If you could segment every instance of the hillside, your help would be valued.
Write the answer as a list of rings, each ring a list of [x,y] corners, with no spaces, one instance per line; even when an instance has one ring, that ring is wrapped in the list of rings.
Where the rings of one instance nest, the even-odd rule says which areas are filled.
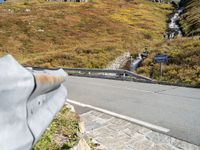
[[[185,0],[183,5],[185,8],[184,12],[181,19],[181,24],[183,28],[183,30],[187,37],[188,36],[200,36],[200,1],[198,0]]]
[[[193,86],[200,87],[200,60],[199,62],[200,54],[200,40],[193,40],[186,38],[177,38],[177,39],[170,41],[165,42],[165,41],[162,42],[153,47],[152,48],[150,55],[144,62],[142,67],[141,68],[137,70],[137,73],[143,74],[148,76],[150,71],[150,65],[154,56],[158,53],[163,53],[168,55],[170,59],[169,58],[169,62],[165,65],[164,66],[164,73],[162,78],[159,77],[159,64],[155,64],[155,73],[154,78],[158,80],[166,81],[174,83],[193,85]]]
[[[170,12],[170,6],[165,4],[155,4],[141,0],[127,1],[123,0],[119,1],[113,0],[94,0],[89,3],[35,3],[23,3],[7,4],[0,6],[0,19],[0,56],[10,52],[22,63],[28,65],[53,67],[55,66],[100,68],[104,67],[117,56],[126,51],[131,51],[132,53],[136,53],[146,45],[151,45],[161,40],[165,29],[166,14]]]
[[[166,66],[165,64],[164,75],[162,78],[159,78],[159,65],[155,65],[156,71],[154,77],[158,80],[170,81],[171,82],[176,83],[180,83],[189,84],[198,87],[200,87],[200,60],[199,62],[200,56],[200,39],[197,38],[191,39],[190,36],[195,37],[196,35],[196,37],[200,36],[200,5],[199,0],[183,0],[182,4],[185,9],[182,15],[181,16],[181,21],[180,23],[183,31],[184,37],[178,37],[175,39],[171,41],[164,41],[158,44],[154,47],[152,47],[152,53],[151,53],[149,58],[145,60],[146,61],[142,64],[145,65],[136,71],[143,74],[148,75],[150,70],[149,66],[152,61],[152,60],[156,53],[164,53],[166,54],[171,58]]]
[[[163,36],[166,31],[168,16],[174,9],[170,4],[153,3],[149,1],[141,0],[93,0],[88,3],[68,3],[46,2],[38,1],[34,2],[6,3],[0,6],[0,56],[10,53],[16,57],[19,62],[26,65],[53,67],[69,67],[102,68],[106,67],[108,63],[115,59],[118,56],[125,52],[130,51],[133,56],[137,56],[147,44],[150,50],[150,56],[144,62],[141,68],[136,72],[149,76],[149,66],[152,62],[152,59],[156,53],[166,53],[171,59],[165,68],[163,77],[159,79],[159,66],[155,65],[155,79],[179,83],[185,83],[200,86],[200,64],[199,60],[200,56],[200,40],[193,41],[187,38],[178,37],[177,39],[170,41],[166,41]]]

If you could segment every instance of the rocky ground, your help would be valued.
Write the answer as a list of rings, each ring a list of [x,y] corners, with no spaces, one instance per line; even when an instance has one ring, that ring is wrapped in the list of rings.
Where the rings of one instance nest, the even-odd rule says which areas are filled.
[[[125,52],[125,53],[118,57],[107,66],[106,69],[115,69],[113,70],[118,69],[123,69],[124,65],[125,67],[126,65],[129,60],[131,55],[130,52]]]

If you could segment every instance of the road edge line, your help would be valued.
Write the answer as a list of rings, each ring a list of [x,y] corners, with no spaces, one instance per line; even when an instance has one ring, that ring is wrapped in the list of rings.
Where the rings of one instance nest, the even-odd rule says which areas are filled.
[[[123,115],[107,110],[101,108],[86,104],[82,103],[69,99],[67,99],[67,103],[68,101],[69,103],[83,107],[92,108],[90,109],[96,110],[100,112],[102,112],[109,115],[122,119],[129,121],[133,123],[136,123],[137,124],[151,129],[154,130],[166,133],[170,131],[171,130],[160,126],[158,126],[153,124],[140,120],[130,117]]]

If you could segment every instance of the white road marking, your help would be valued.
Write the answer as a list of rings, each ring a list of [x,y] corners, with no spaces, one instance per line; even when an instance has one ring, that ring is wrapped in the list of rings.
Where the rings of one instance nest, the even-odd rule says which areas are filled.
[[[78,106],[90,108],[104,113],[107,114],[112,115],[110,116],[114,116],[118,118],[119,118],[135,123],[146,127],[149,128],[159,131],[166,133],[170,131],[169,129],[159,126],[146,122],[130,117],[123,115],[110,111],[97,107],[90,105],[81,103],[73,100],[67,99],[68,102],[72,104],[78,105]]]

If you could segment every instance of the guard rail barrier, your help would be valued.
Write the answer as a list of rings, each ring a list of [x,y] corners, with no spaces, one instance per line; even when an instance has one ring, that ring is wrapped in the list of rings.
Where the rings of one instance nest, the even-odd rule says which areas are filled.
[[[54,117],[64,104],[67,97],[67,92],[65,88],[62,84],[66,80],[67,74],[62,69],[56,70],[46,70],[36,71],[31,69],[27,69],[20,65],[11,55],[7,55],[7,56],[0,58],[0,128],[0,150],[26,150],[31,149],[34,144],[36,143],[48,126]]]

